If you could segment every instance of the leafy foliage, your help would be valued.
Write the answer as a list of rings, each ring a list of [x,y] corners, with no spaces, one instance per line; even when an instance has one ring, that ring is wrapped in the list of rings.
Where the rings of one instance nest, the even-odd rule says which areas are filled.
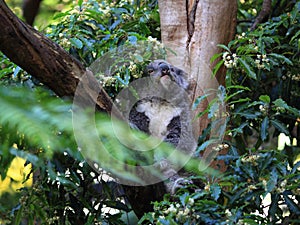
[[[201,155],[204,150],[215,144],[215,139],[206,139],[211,130],[218,128],[219,135],[225,133],[230,137],[219,146],[214,146],[216,152],[226,148],[229,152],[216,158],[223,161],[229,166],[226,173],[221,176],[196,175],[192,178],[200,180],[206,185],[203,189],[196,189],[194,184],[186,185],[173,196],[166,195],[163,201],[154,203],[154,212],[146,214],[138,223],[168,224],[298,224],[300,211],[298,146],[284,146],[282,151],[277,149],[277,137],[279,133],[284,133],[291,139],[296,136],[299,141],[299,134],[294,134],[299,116],[299,15],[300,1],[274,1],[271,19],[253,31],[248,31],[249,25],[246,21],[253,21],[263,1],[239,1],[239,20],[245,20],[237,28],[238,33],[235,39],[227,45],[219,45],[225,52],[215,56],[212,61],[222,58],[214,69],[214,75],[223,65],[227,67],[226,86],[218,89],[218,96],[200,116],[207,114],[212,120],[219,109],[228,106],[229,112],[225,118],[226,126],[218,127],[218,123],[211,123],[199,138],[199,144],[196,154]],[[18,195],[5,194],[1,196],[1,202],[11,203],[0,205],[0,223],[29,224],[39,223],[46,224],[126,224],[131,208],[124,198],[124,193],[118,184],[110,180],[111,172],[125,174],[121,167],[114,167],[115,171],[109,171],[108,159],[99,160],[101,152],[97,143],[90,141],[88,132],[81,133],[90,158],[94,156],[99,172],[99,176],[83,158],[79,151],[74,135],[72,121],[72,106],[68,101],[59,99],[45,88],[40,88],[40,83],[1,55],[0,60],[1,69],[0,73],[1,85],[8,87],[0,89],[0,160],[1,176],[4,180],[9,167],[16,156],[26,159],[25,165],[33,165],[30,176],[35,175],[33,188],[24,187],[18,190]],[[45,29],[45,33],[83,63],[91,68],[112,98],[131,81],[142,76],[145,65],[152,59],[157,57],[137,48],[134,54],[119,59],[108,74],[93,67],[96,59],[100,57],[114,57],[114,49],[146,43],[150,45],[145,49],[155,49],[161,59],[167,51],[159,42],[159,18],[156,1],[110,1],[78,0],[69,10],[55,15],[55,21]],[[113,138],[111,121],[101,114],[96,120],[97,130],[104,147],[120,160],[132,165],[141,163],[140,156],[135,155]],[[193,105],[197,107],[207,96],[200,96]],[[133,143],[138,146],[151,144],[151,140]],[[194,161],[187,165],[192,169],[198,167],[198,162]],[[164,145],[161,149],[166,155],[171,148]],[[121,122],[118,126],[123,133],[128,133]],[[144,161],[151,160],[151,155],[144,154]],[[132,181],[137,181],[137,177],[131,176]],[[138,132],[132,135],[143,135]],[[18,89],[25,85],[26,89]],[[29,176],[21,179],[29,180]]]
[[[173,203],[174,199],[166,198],[164,201],[155,203],[155,212],[146,214],[140,222],[147,221],[157,224],[243,224],[274,224],[285,221],[291,224],[295,224],[299,223],[300,206],[296,204],[299,200],[299,163],[290,165],[287,151],[269,150],[262,151],[251,155],[247,154],[240,156],[235,147],[231,147],[227,155],[222,157],[230,166],[226,174],[220,179],[207,182],[205,177],[199,177],[207,183],[204,190],[196,192],[189,192],[189,188],[178,190],[175,201],[178,203]],[[192,202],[192,205],[188,205],[187,202]]]
[[[55,25],[50,25],[46,30],[46,34],[68,50],[82,62],[87,66],[108,51],[117,47],[125,43],[126,41],[134,44],[139,40],[145,40],[151,35],[155,37],[159,36],[159,32],[155,30],[159,25],[159,18],[156,1],[139,1],[134,4],[129,1],[98,1],[89,0],[87,1],[78,1],[77,5],[70,10],[65,12],[56,14],[55,18],[60,22]]]

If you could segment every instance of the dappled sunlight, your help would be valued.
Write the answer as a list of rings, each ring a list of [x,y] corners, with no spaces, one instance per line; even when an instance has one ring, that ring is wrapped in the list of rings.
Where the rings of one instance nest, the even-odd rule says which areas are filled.
[[[32,166],[33,165],[29,164],[25,166],[26,160],[22,158],[18,157],[17,157],[13,159],[4,179],[3,181],[0,177],[0,197],[5,193],[10,193],[12,194],[25,187],[31,187],[33,182],[33,179],[31,174],[29,178],[27,177],[30,173]]]

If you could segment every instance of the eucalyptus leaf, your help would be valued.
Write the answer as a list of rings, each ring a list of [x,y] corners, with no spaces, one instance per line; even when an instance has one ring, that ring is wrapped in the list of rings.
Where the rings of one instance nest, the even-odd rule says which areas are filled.
[[[82,41],[77,38],[71,38],[70,41],[73,46],[79,49],[80,49],[84,46],[83,45]]]
[[[289,59],[283,55],[282,55],[275,53],[270,53],[269,55],[277,59],[282,61],[283,62],[288,64],[289,65],[293,65],[293,62]]]
[[[289,135],[289,132],[286,126],[279,121],[274,119],[271,119],[270,122],[273,126],[281,132],[287,135]]]
[[[244,68],[245,71],[249,77],[256,80],[257,78],[255,72],[254,73],[250,66],[247,62],[240,58],[238,58],[238,60],[243,68]]]
[[[261,125],[260,135],[263,142],[264,141],[267,139],[269,126],[269,118],[267,117],[265,117],[262,122]]]
[[[262,95],[259,97],[259,101],[260,100],[265,103],[270,103],[270,97],[267,95]]]

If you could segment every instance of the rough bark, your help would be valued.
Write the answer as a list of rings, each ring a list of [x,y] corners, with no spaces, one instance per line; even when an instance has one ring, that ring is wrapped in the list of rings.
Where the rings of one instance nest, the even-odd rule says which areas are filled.
[[[110,112],[112,105],[112,103],[108,95],[99,86],[92,74],[86,72],[86,71],[82,64],[72,57],[61,47],[40,33],[30,26],[24,23],[13,14],[6,5],[3,0],[0,0],[0,27],[1,31],[0,40],[0,50],[11,60],[52,90],[60,97],[68,97],[72,98],[75,92],[80,79],[86,74],[89,79],[89,90],[87,90],[88,95],[83,95],[83,102],[88,102],[93,101],[92,96],[100,94],[96,103],[96,107],[101,111]]]
[[[176,54],[168,53],[168,61],[173,64],[185,70],[188,74],[190,79],[193,84],[193,89],[191,95],[192,102],[198,97],[209,92],[209,90],[217,88],[219,84],[224,85],[225,79],[225,68],[221,68],[214,79],[212,76],[212,70],[214,66],[210,61],[211,57],[221,51],[217,44],[227,44],[234,37],[236,24],[237,6],[237,2],[229,0],[220,1],[218,0],[188,0],[184,1],[178,0],[159,0],[160,17],[162,37],[162,41],[164,45],[171,49]],[[197,137],[208,124],[207,117],[199,118],[195,127]],[[202,103],[194,113],[196,115],[207,107],[208,102],[214,98],[214,94],[208,97],[208,101]]]
[[[258,24],[262,23],[266,18],[270,15],[272,7],[272,0],[264,0],[262,6],[262,8],[255,20],[252,26],[251,25],[251,30],[255,30],[257,28]]]

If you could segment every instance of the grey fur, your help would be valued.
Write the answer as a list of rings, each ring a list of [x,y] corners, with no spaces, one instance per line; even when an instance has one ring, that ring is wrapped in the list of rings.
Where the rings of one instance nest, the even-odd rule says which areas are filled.
[[[147,73],[152,79],[145,86],[143,92],[144,97],[139,96],[141,100],[138,100],[129,113],[129,121],[131,126],[170,143],[180,151],[184,152],[185,154],[192,155],[196,147],[196,141],[194,137],[191,122],[190,103],[186,91],[189,86],[186,75],[187,75],[184,71],[170,64],[164,60],[156,60],[147,65]],[[177,171],[181,168],[176,168],[176,165],[172,165],[168,160],[159,158],[159,156],[154,155],[155,161],[159,162],[159,168],[165,176],[170,178],[165,182],[166,190],[173,194],[180,185],[187,182],[185,180]],[[153,93],[160,93],[159,97],[153,95]]]

